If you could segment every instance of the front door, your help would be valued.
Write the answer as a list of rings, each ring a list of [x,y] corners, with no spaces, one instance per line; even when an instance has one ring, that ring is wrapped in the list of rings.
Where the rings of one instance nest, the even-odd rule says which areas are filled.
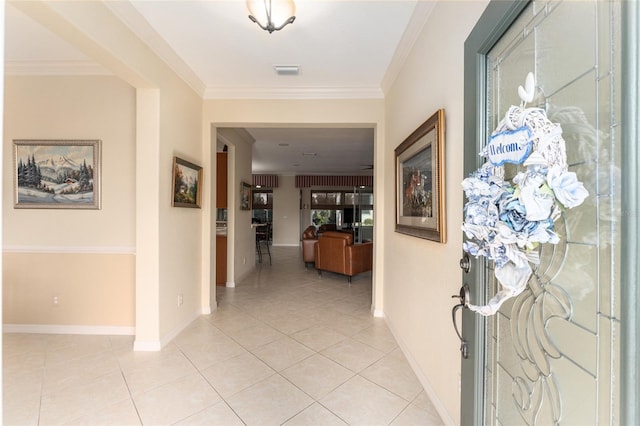
[[[528,106],[543,108],[551,122],[561,124],[569,172],[574,172],[590,194],[580,206],[564,210],[554,225],[561,242],[541,245],[538,264],[532,263],[533,272],[523,293],[504,303],[496,314],[485,317],[464,309],[462,337],[469,349],[462,363],[462,424],[518,425],[585,424],[615,424],[638,415],[624,405],[638,406],[637,395],[629,396],[624,376],[626,338],[637,336],[636,327],[623,321],[630,316],[625,312],[625,287],[637,288],[628,254],[621,247],[637,246],[637,234],[625,234],[624,193],[637,201],[638,185],[622,168],[631,161],[623,157],[630,139],[625,133],[623,95],[628,77],[622,77],[622,42],[624,38],[623,1],[493,1],[465,43],[465,173],[473,173],[485,160],[478,155],[511,105],[519,105],[518,89],[530,71],[535,75],[535,97]],[[471,304],[484,305],[499,289],[493,262],[471,256],[468,272],[463,273],[463,283],[468,286]],[[525,166],[509,166],[504,169],[507,182]],[[638,52],[623,52],[635,58]]]

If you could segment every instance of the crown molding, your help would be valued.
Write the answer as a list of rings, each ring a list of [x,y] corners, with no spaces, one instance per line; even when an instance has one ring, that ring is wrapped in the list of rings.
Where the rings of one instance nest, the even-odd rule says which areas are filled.
[[[416,5],[413,13],[402,37],[395,51],[388,68],[381,82],[381,86],[383,93],[387,93],[395,81],[403,67],[420,35],[434,8],[437,2],[425,1],[418,1]]]
[[[202,96],[206,88],[205,85],[196,74],[181,58],[173,49],[157,32],[129,1],[108,1],[103,4],[117,17],[141,40],[150,47],[153,52],[190,87],[198,94]]]
[[[250,88],[228,87],[209,87],[205,90],[204,99],[383,99],[384,95],[382,91],[379,87],[364,87],[360,88],[340,87],[322,87],[266,88],[254,87]]]
[[[5,64],[5,74],[10,75],[114,75],[111,72],[99,64],[92,61],[7,61]]]
[[[237,140],[239,139],[245,142],[251,146],[255,143],[255,139],[251,135],[246,129],[233,127],[232,128],[226,127],[221,127],[217,129],[217,136],[224,144],[229,145],[234,145]]]

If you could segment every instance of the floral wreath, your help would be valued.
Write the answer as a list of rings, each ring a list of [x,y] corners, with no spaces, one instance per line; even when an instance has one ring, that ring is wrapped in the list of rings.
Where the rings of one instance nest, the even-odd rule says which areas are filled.
[[[463,250],[476,257],[483,256],[495,262],[495,275],[502,288],[485,306],[468,305],[470,309],[483,315],[494,315],[505,301],[520,294],[525,288],[532,273],[530,263],[539,264],[539,245],[545,243],[558,244],[560,238],[554,229],[554,223],[561,215],[563,210],[572,208],[581,204],[589,194],[574,172],[568,172],[565,143],[560,124],[551,122],[542,108],[525,108],[526,103],[532,102],[535,91],[534,74],[528,73],[524,87],[520,86],[517,93],[522,101],[521,106],[511,106],[492,134],[480,155],[487,158],[486,162],[461,183],[467,198],[464,209],[464,222],[462,226],[466,239],[463,245]],[[516,174],[512,183],[504,180],[504,163],[521,164],[527,169]]]

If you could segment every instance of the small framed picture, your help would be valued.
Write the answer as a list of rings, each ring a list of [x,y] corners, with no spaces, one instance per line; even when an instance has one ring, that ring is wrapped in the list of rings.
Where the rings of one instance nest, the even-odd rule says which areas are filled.
[[[33,209],[100,209],[100,174],[101,148],[99,140],[14,140],[14,207]]]
[[[173,187],[172,206],[176,207],[201,208],[202,178],[202,167],[182,159],[178,157],[174,157],[173,166]]]
[[[251,185],[242,181],[240,189],[240,210],[251,210],[252,205],[251,204],[252,198],[251,189]]]

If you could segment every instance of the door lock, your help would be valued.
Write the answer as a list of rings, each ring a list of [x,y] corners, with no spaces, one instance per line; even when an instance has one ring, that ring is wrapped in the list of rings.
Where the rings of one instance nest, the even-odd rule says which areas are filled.
[[[465,273],[469,273],[471,264],[469,256],[466,252],[460,260],[460,267]]]
[[[469,355],[469,345],[467,341],[462,337],[462,333],[457,324],[457,320],[456,313],[459,310],[468,306],[470,298],[468,285],[465,284],[460,290],[460,293],[457,295],[453,295],[452,298],[458,298],[461,302],[452,308],[452,318],[454,329],[461,342],[461,345],[460,349],[463,359],[468,359]]]

